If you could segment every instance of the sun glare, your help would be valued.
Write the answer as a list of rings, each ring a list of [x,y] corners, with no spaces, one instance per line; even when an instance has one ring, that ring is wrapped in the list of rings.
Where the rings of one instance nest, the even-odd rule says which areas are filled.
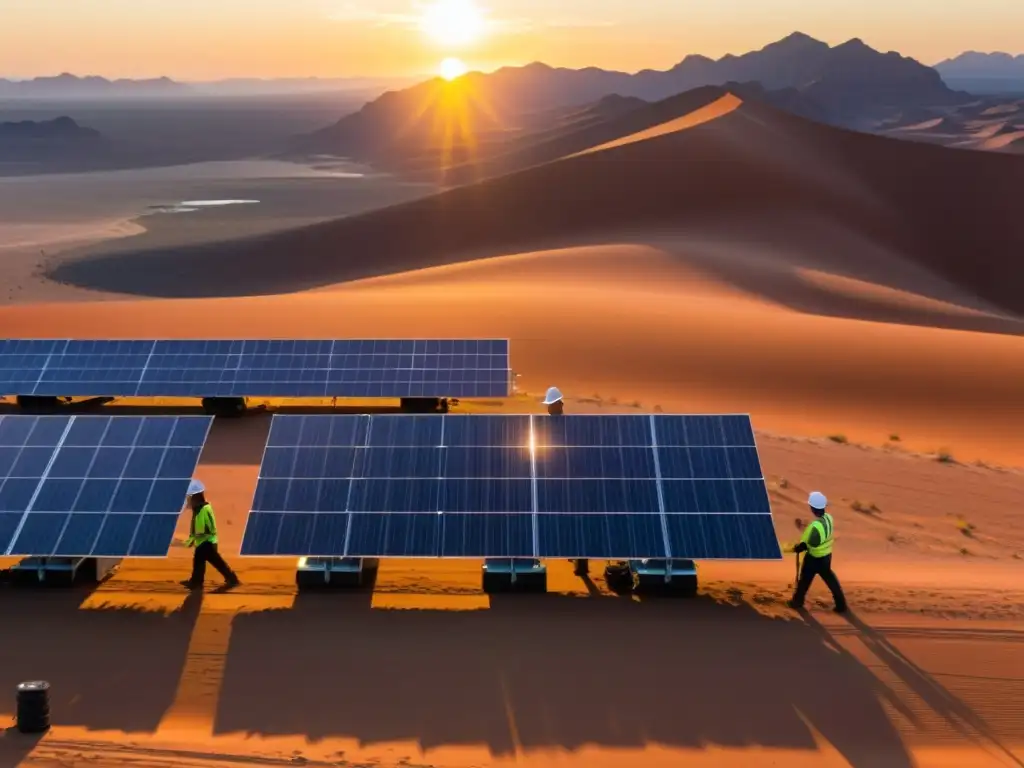
[[[436,0],[424,10],[421,20],[421,28],[427,36],[442,46],[463,46],[474,42],[482,36],[484,29],[484,18],[482,13],[472,0]]]
[[[439,73],[444,80],[452,81],[465,74],[468,70],[467,66],[462,60],[452,57],[447,57],[441,63],[439,69]]]

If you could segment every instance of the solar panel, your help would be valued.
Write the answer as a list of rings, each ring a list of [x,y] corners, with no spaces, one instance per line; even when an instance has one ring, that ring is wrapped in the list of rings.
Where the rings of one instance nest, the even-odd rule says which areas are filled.
[[[470,415],[274,416],[242,547],[242,555],[373,557],[462,557],[779,559],[781,555],[749,417],[745,415],[658,415],[590,416]]]
[[[0,554],[11,556],[110,557],[165,557],[213,418],[205,416],[50,416],[0,415]]]
[[[440,398],[507,397],[510,389],[509,342],[505,340],[83,340],[0,339],[0,395],[35,396],[324,397],[382,398],[409,397]]]

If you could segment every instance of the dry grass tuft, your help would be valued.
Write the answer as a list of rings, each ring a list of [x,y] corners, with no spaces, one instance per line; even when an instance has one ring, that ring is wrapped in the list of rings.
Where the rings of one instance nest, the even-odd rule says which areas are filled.
[[[834,434],[828,436],[828,439],[835,443],[840,444],[848,444],[848,438],[843,434]]]
[[[851,509],[857,512],[868,515],[877,515],[881,514],[880,508],[874,503],[864,503],[858,500],[854,500],[850,505]]]
[[[947,449],[940,449],[937,453],[935,457],[936,461],[949,464],[956,463],[954,458],[951,452]]]
[[[654,412],[658,413],[662,413],[663,409],[661,405],[656,403],[653,407]]]
[[[893,433],[889,435],[889,441],[894,442],[899,442],[901,439],[899,434]]]
[[[964,536],[971,538],[973,538],[976,530],[976,526],[961,517],[956,523],[957,527]]]

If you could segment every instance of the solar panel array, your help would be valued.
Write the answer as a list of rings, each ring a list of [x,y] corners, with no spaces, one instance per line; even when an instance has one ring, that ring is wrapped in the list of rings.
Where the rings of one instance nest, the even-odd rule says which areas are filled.
[[[279,416],[274,417],[242,546],[242,555],[382,557],[424,557],[777,559],[781,557],[749,416],[591,416],[469,415]]]
[[[0,415],[0,554],[13,556],[120,557],[165,557],[213,417],[203,416],[46,416]]]
[[[440,398],[507,397],[510,389],[509,341],[502,340],[78,340],[0,339],[0,394],[24,396],[219,397],[337,397],[372,398],[419,397]]]

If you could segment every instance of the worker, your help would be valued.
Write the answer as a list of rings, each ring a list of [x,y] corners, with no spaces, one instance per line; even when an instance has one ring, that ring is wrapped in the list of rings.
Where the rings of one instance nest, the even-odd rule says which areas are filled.
[[[558,388],[553,386],[547,390],[543,403],[547,408],[549,415],[562,415],[563,411],[563,398],[562,394]]]
[[[830,590],[835,604],[834,611],[843,614],[847,609],[846,601],[838,579],[833,570],[831,564],[834,539],[834,522],[831,514],[827,512],[827,499],[821,492],[815,491],[809,495],[808,504],[815,517],[806,527],[798,544],[791,550],[796,553],[806,552],[793,597],[788,603],[789,607],[802,611],[807,593],[815,576],[820,576]]]
[[[188,502],[191,508],[192,516],[190,527],[190,535],[186,542],[187,546],[194,547],[193,566],[190,579],[179,582],[188,589],[197,590],[203,587],[207,562],[211,564],[225,579],[225,588],[232,588],[241,584],[238,578],[219,553],[217,545],[218,540],[215,515],[211,504],[206,500],[204,484],[197,479],[192,479],[188,491]]]
[[[543,404],[547,406],[548,414],[554,416],[559,416],[563,415],[564,407],[563,395],[557,387],[552,386],[547,391],[544,399]],[[574,566],[574,574],[583,577],[587,576],[589,572],[589,559],[583,558],[578,558],[570,561]]]

